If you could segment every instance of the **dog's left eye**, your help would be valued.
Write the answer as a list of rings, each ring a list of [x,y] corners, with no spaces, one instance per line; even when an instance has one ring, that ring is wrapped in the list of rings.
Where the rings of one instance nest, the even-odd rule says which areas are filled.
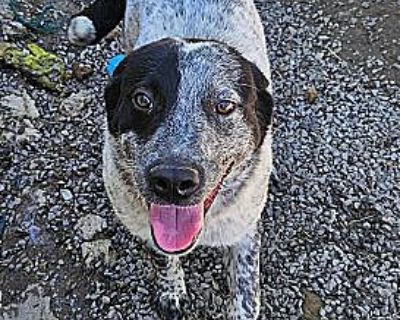
[[[228,115],[232,113],[236,108],[236,106],[237,106],[235,102],[227,100],[223,100],[218,103],[215,108],[216,112],[221,115]]]
[[[141,90],[136,90],[133,95],[133,98],[132,98],[134,106],[138,109],[142,111],[150,111],[153,107],[153,99],[151,94],[145,91]]]

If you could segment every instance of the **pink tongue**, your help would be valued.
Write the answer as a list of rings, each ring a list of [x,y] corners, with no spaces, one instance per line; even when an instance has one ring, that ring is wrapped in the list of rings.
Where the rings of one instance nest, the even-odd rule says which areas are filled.
[[[204,212],[203,204],[191,206],[162,205],[152,204],[150,211],[150,221],[153,231],[154,239],[159,247],[166,252],[171,253],[182,251],[189,248],[201,230],[203,224]]]

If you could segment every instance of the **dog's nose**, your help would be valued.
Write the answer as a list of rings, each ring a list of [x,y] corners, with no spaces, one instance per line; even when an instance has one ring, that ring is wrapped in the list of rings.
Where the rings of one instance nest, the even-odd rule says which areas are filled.
[[[199,189],[200,181],[200,176],[199,171],[193,168],[189,167],[163,166],[158,166],[150,169],[149,178],[151,187],[157,195],[167,201],[180,200],[188,198],[194,194]]]

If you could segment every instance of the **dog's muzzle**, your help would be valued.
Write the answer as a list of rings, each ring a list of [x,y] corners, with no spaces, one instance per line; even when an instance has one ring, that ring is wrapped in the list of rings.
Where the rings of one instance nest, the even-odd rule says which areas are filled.
[[[148,178],[151,191],[165,203],[150,203],[150,222],[152,234],[154,242],[159,249],[165,253],[170,254],[180,254],[188,251],[193,247],[202,231],[204,223],[205,215],[211,206],[217,196],[225,178],[229,173],[232,166],[230,166],[225,174],[213,190],[197,203],[186,205],[179,205],[183,203],[190,203],[190,198],[196,198],[203,184],[203,176],[195,167],[167,165],[159,165],[149,170]]]
[[[193,167],[162,164],[155,167],[149,170],[148,178],[151,191],[160,199],[167,203],[162,205],[154,203],[150,204],[150,220],[154,242],[163,251],[170,254],[176,254],[188,250],[195,242],[202,229],[204,217],[204,210],[202,202],[192,205],[178,205],[188,201],[199,191],[201,183],[201,176],[199,171]]]
[[[178,203],[183,200],[188,199],[198,191],[200,184],[200,174],[197,169],[189,167],[182,167],[163,165],[161,166],[156,166],[150,170],[149,175],[150,186],[153,192],[162,199],[172,203]]]

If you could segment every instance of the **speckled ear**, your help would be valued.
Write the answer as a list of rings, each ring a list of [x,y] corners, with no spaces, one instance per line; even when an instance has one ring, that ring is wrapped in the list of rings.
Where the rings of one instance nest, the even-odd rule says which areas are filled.
[[[70,41],[74,44],[84,46],[94,44],[98,42],[114,29],[124,17],[126,6],[126,0],[97,0],[78,14],[72,17],[68,30],[68,36]]]

